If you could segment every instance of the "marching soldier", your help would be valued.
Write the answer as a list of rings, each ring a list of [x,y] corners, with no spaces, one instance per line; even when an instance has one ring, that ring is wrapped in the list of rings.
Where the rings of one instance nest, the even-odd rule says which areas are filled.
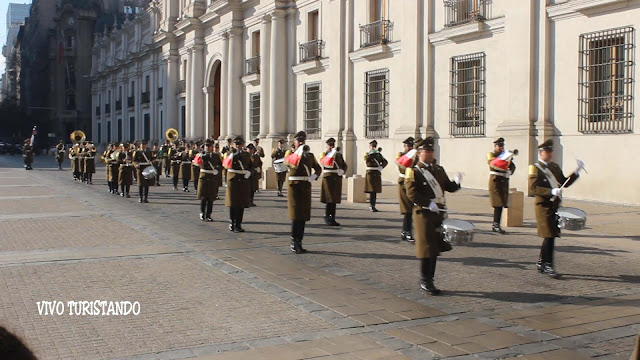
[[[257,152],[256,148],[254,144],[250,144],[246,147],[251,157],[253,170],[250,179],[251,185],[250,204],[251,208],[257,206],[254,202],[254,197],[259,188],[259,181],[262,177],[261,171],[263,164],[261,158]]]
[[[302,247],[302,243],[306,222],[310,220],[311,210],[311,182],[316,180],[322,172],[322,169],[311,152],[309,146],[305,145],[306,134],[303,130],[295,134],[294,141],[295,151],[288,151],[285,155],[285,164],[289,169],[287,198],[288,196],[288,209],[289,217],[292,221],[292,228],[290,250],[298,254],[306,253],[308,251]],[[314,173],[310,173],[313,169]]]
[[[92,177],[95,172],[95,157],[97,152],[93,142],[89,142],[83,158],[84,162],[84,166],[86,179],[86,184],[92,184]]]
[[[259,145],[259,138],[256,138],[253,140],[256,151],[256,153],[260,158],[264,158],[265,156],[264,149],[260,146]]]
[[[409,137],[403,141],[404,151],[398,153],[396,164],[399,170],[398,189],[400,212],[403,216],[403,223],[401,235],[401,239],[412,243],[415,241],[412,233],[413,227],[412,219],[413,213],[413,204],[407,196],[405,184],[405,173],[407,168],[412,168],[416,162],[416,152],[414,148],[414,143],[415,139],[413,137]]]
[[[223,157],[228,153],[234,148],[233,143],[233,139],[231,138],[227,138],[227,145],[226,145],[222,148],[221,153]],[[227,169],[223,167],[223,186],[226,186],[227,182]]]
[[[284,164],[284,158],[286,151],[284,147],[285,141],[281,138],[278,142],[278,147],[273,149],[271,156],[273,161],[274,167],[276,173],[278,190],[277,196],[281,197],[284,196],[282,192],[283,185],[286,180],[287,167]]]
[[[227,152],[223,162],[224,166],[227,170],[227,184],[225,206],[230,207],[230,220],[229,231],[244,232],[242,225],[244,210],[250,203],[250,195],[251,185],[249,179],[252,174],[252,162],[249,153],[243,151],[242,148],[245,142],[243,138],[239,136],[234,139],[235,148],[230,148]]]
[[[561,235],[558,225],[557,211],[561,204],[563,188],[569,187],[578,179],[580,171],[584,169],[584,163],[578,159],[578,167],[569,177],[565,177],[559,165],[553,162],[553,140],[548,140],[538,146],[539,152],[539,157],[537,162],[529,167],[528,181],[530,194],[535,195],[535,207],[538,236],[544,239],[537,264],[538,271],[556,279],[557,274],[554,268],[554,252],[555,238]]]
[[[110,150],[108,154],[107,162],[109,170],[108,172],[109,176],[108,181],[110,185],[110,192],[114,195],[119,195],[118,189],[119,177],[119,169],[120,165],[117,159],[117,148],[115,143],[110,143]]]
[[[175,142],[172,147],[168,152],[169,157],[171,165],[171,173],[173,184],[173,190],[175,191],[179,189],[177,187],[178,185],[180,166],[180,162],[181,152],[184,151],[184,147],[180,146],[179,148],[177,142]]]
[[[143,171],[148,167],[153,165],[152,161],[155,159],[151,151],[147,147],[147,141],[143,140],[141,143],[140,149],[134,152],[132,161],[137,170],[137,179],[139,190],[139,203],[148,203],[148,197],[149,187],[154,183],[155,179],[146,179],[143,175]]]
[[[168,152],[171,147],[171,144],[169,140],[165,140],[165,143],[161,146],[160,151],[162,161],[165,171],[165,177],[168,178],[170,177],[171,163],[170,158],[169,160]]]
[[[25,170],[33,170],[33,169],[31,165],[33,162],[33,154],[34,152],[29,139],[28,139],[24,141],[23,152],[23,158],[25,166]]]
[[[56,151],[55,158],[58,164],[58,169],[60,170],[64,170],[62,169],[62,165],[64,158],[65,152],[65,148],[64,144],[62,140],[60,140],[60,142],[56,147]]]
[[[494,215],[492,227],[492,231],[502,234],[507,233],[500,227],[503,208],[508,207],[509,187],[509,177],[515,172],[516,166],[512,160],[512,153],[505,152],[505,139],[501,137],[494,141],[494,151],[487,154],[487,160],[490,169],[489,186],[488,185],[491,205],[494,209]]]
[[[130,146],[127,142],[121,145],[121,151],[117,155],[117,160],[119,164],[119,168],[118,183],[120,186],[121,193],[119,194],[123,197],[130,198],[130,187],[133,183],[133,179],[134,167],[132,163],[133,155],[130,150]]]
[[[69,151],[69,155],[68,156],[70,160],[73,177],[74,181],[78,181],[78,172],[79,168],[78,161],[78,156],[77,158],[79,144],[75,143],[73,146]]]
[[[87,171],[86,173],[85,159],[87,151],[87,142],[83,141],[81,147],[80,145],[79,160],[80,173],[80,178],[83,183],[86,183],[88,180]]]
[[[326,225],[335,226],[341,226],[336,220],[336,206],[341,203],[342,191],[342,178],[347,169],[347,165],[341,153],[335,147],[335,138],[329,138],[326,142],[326,151],[320,154],[323,175],[321,193],[320,199],[322,203],[326,204],[324,220]]]
[[[211,218],[213,203],[218,197],[219,180],[221,176],[222,161],[218,153],[213,152],[213,142],[210,140],[206,140],[204,145],[205,149],[203,154],[201,156],[201,161],[200,170],[198,174],[199,178],[199,184],[196,193],[197,199],[201,201],[201,205],[200,220],[212,222],[214,220]]]
[[[384,167],[386,167],[388,163],[377,148],[377,141],[374,140],[369,143],[371,149],[363,156],[366,164],[365,193],[369,193],[370,207],[370,212],[378,212],[376,205],[377,193],[382,193],[382,186],[381,173]]]
[[[188,186],[191,178],[191,160],[190,155],[191,147],[188,143],[187,146],[184,150],[180,152],[179,157],[180,163],[179,176],[183,182],[183,192],[189,192]]]
[[[430,137],[415,144],[418,151],[418,163],[413,167],[407,168],[405,172],[405,185],[408,199],[413,203],[413,220],[415,228],[415,234],[416,256],[421,260],[421,289],[435,295],[439,294],[440,290],[436,288],[433,281],[436,267],[437,258],[440,253],[440,243],[442,239],[442,223],[445,217],[446,207],[444,191],[453,192],[459,190],[462,176],[458,174],[454,177],[454,181],[450,180],[443,167],[434,164],[434,139]]]
[[[161,149],[158,146],[158,142],[154,142],[153,145],[152,150],[151,150],[153,155],[155,159],[153,162],[153,164],[157,172],[157,174],[155,180],[155,186],[160,186],[159,180],[162,173],[163,160],[162,159]]]
[[[199,179],[199,175],[200,167],[196,165],[193,161],[197,154],[204,151],[202,151],[200,142],[199,141],[195,144],[197,145],[192,147],[189,153],[189,157],[191,162],[191,172],[190,176],[193,181],[194,185],[194,189],[197,191]]]
[[[219,200],[220,199],[218,193],[220,187],[222,187],[222,174],[223,168],[222,166],[219,170],[219,174],[215,177],[216,183],[216,195],[215,200]],[[215,141],[214,148],[212,155],[216,156],[220,159],[220,163],[222,163],[223,157],[221,153],[220,152],[220,145],[217,141],[216,143]],[[210,141],[214,142],[214,139]]]
[[[110,194],[112,191],[111,183],[109,179],[110,179],[110,170],[108,162],[109,157],[111,149],[111,143],[109,143],[106,148],[103,152],[101,156],[101,160],[105,163],[106,173],[107,183]],[[75,146],[69,150],[69,158],[71,159],[71,154],[74,149]],[[73,160],[71,160],[72,167],[72,171],[73,169]]]

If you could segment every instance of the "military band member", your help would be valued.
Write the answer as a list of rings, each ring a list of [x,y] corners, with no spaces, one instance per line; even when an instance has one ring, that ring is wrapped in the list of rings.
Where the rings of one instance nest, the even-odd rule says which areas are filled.
[[[286,152],[285,147],[285,140],[281,139],[278,142],[278,147],[273,149],[271,156],[274,166],[276,174],[277,180],[277,187],[278,189],[277,196],[281,197],[284,196],[282,192],[284,182],[286,181],[286,175],[287,171],[284,165],[284,157]],[[282,164],[281,166],[275,164]]]
[[[201,206],[200,219],[204,221],[213,221],[211,217],[212,212],[213,202],[218,198],[219,180],[221,177],[222,161],[218,153],[213,152],[213,142],[210,140],[206,140],[204,146],[204,151],[201,157],[202,162],[198,173],[199,179],[199,184],[196,193],[197,199],[201,201]]]
[[[251,186],[249,178],[252,176],[252,163],[250,154],[242,150],[244,143],[244,139],[239,136],[233,140],[235,147],[230,149],[226,154],[223,162],[224,166],[227,170],[227,185],[225,202],[225,206],[229,207],[230,215],[230,220],[229,231],[244,232],[242,225],[244,209],[250,205],[250,198]]]
[[[291,241],[290,250],[298,255],[307,252],[302,246],[306,221],[310,221],[311,209],[311,182],[316,180],[322,172],[322,169],[316,160],[308,145],[305,145],[306,135],[305,131],[299,131],[294,138],[294,143],[295,151],[288,151],[285,155],[285,164],[289,169],[287,198],[288,196],[288,209],[289,217],[292,221]]]
[[[59,144],[56,147],[55,159],[58,164],[58,168],[59,170],[63,170],[62,168],[62,164],[64,159],[65,153],[65,147],[63,141],[61,140]]]
[[[418,162],[414,167],[405,169],[405,185],[408,199],[413,203],[413,219],[415,230],[416,257],[421,260],[421,289],[435,295],[439,294],[440,290],[435,287],[434,280],[437,258],[440,254],[439,244],[442,240],[442,223],[445,217],[446,205],[444,191],[453,192],[459,190],[462,176],[458,174],[454,177],[454,181],[450,180],[444,168],[434,163],[435,158],[434,151],[434,140],[431,136],[415,144],[418,151]]]
[[[112,186],[110,178],[111,177],[110,173],[109,160],[110,154],[112,151],[112,143],[108,143],[107,148],[103,152],[101,156],[101,160],[105,163],[107,183],[109,192],[112,193]],[[71,155],[75,148],[75,144],[74,147],[71,148],[69,152],[69,158],[71,159]],[[71,160],[72,167],[72,172],[73,170],[73,160]]]
[[[78,181],[79,179],[79,172],[78,174],[79,167],[78,152],[79,144],[75,143],[73,146],[69,151],[68,158],[69,156],[74,181]]]
[[[516,166],[512,160],[512,156],[504,156],[509,154],[505,152],[505,139],[501,137],[494,141],[494,151],[487,154],[487,160],[490,169],[489,186],[488,185],[491,205],[494,209],[494,214],[492,228],[492,232],[497,232],[502,234],[507,233],[501,227],[501,216],[504,208],[508,207],[509,187],[509,177],[516,171]]]
[[[155,159],[153,162],[153,164],[157,172],[157,174],[154,183],[155,186],[160,186],[159,180],[162,173],[162,167],[163,163],[160,151],[160,147],[158,146],[158,142],[154,142],[151,151]]]
[[[109,177],[108,181],[110,185],[111,190],[110,192],[114,195],[119,195],[118,189],[119,177],[119,169],[120,165],[117,159],[117,145],[113,143],[110,145],[111,149],[109,152],[109,156],[107,162],[109,169]]]
[[[171,172],[170,170],[173,183],[173,190],[176,191],[178,190],[177,186],[178,186],[179,175],[180,163],[180,153],[185,149],[179,145],[177,141],[172,144],[172,146],[168,152],[168,156],[170,160]]]
[[[377,193],[382,193],[382,186],[381,173],[383,168],[387,166],[388,162],[382,155],[377,148],[377,141],[375,139],[369,143],[371,149],[363,156],[366,164],[365,193],[369,193],[370,211],[374,212],[378,212],[376,207]]]
[[[193,181],[195,191],[197,192],[198,185],[199,179],[199,175],[200,167],[196,165],[193,161],[197,154],[203,152],[203,149],[201,149],[201,143],[198,141],[194,147],[193,145],[189,153],[189,157],[191,162],[191,172],[190,176]]]
[[[97,151],[93,142],[89,142],[86,150],[84,154],[84,165],[86,180],[86,184],[92,184],[92,177],[95,172],[95,159]]]
[[[139,203],[148,203],[148,197],[149,187],[155,182],[155,178],[150,179],[146,179],[143,175],[143,171],[148,167],[153,165],[152,161],[156,159],[155,158],[152,153],[147,147],[147,141],[143,140],[141,143],[140,148],[134,152],[132,161],[137,170],[137,179],[139,190]]]
[[[121,144],[121,149],[118,153],[116,157],[119,164],[119,168],[118,183],[120,186],[120,195],[123,197],[130,198],[130,188],[133,183],[133,179],[134,167],[132,162],[133,160],[133,154],[128,143],[124,143],[126,144]]]
[[[228,153],[234,148],[233,139],[231,138],[227,138],[227,145],[223,146],[221,153],[223,157]],[[227,169],[223,167],[223,186],[226,186],[227,182]]]
[[[398,153],[396,164],[399,170],[398,189],[400,212],[403,216],[403,223],[401,235],[402,240],[414,243],[413,230],[413,224],[412,220],[413,214],[413,204],[407,196],[405,184],[405,173],[407,168],[412,168],[415,164],[417,160],[417,156],[411,154],[415,154],[414,145],[415,139],[413,137],[409,137],[403,141],[403,152]]]
[[[180,167],[179,172],[179,176],[182,180],[183,184],[183,192],[189,192],[189,182],[191,179],[191,164],[192,164],[190,156],[191,149],[191,145],[187,143],[187,147],[179,153]]]
[[[260,158],[264,158],[265,156],[264,149],[260,146],[259,145],[259,138],[256,138],[253,140],[256,151],[256,153]]]
[[[23,158],[25,166],[25,170],[33,170],[33,169],[31,165],[33,162],[33,155],[34,151],[29,139],[28,139],[24,141],[23,152]]]
[[[538,236],[544,239],[541,248],[540,255],[537,265],[539,272],[556,279],[557,274],[554,268],[554,252],[555,238],[561,235],[558,225],[557,211],[561,204],[563,188],[569,187],[578,179],[580,171],[584,169],[584,163],[578,159],[578,167],[569,177],[565,177],[559,165],[553,162],[553,140],[548,140],[538,146],[539,159],[534,165],[530,165],[528,179],[529,193],[535,197],[535,208]]]
[[[83,183],[86,183],[88,179],[88,175],[87,174],[85,164],[86,166],[85,159],[86,155],[87,157],[87,150],[88,150],[86,141],[83,141],[80,147],[78,148],[80,149],[79,156],[80,178]]]
[[[161,146],[160,151],[160,155],[164,169],[165,173],[165,177],[168,178],[170,177],[171,163],[168,154],[169,149],[171,148],[171,144],[170,140],[165,140],[165,143]]]
[[[251,185],[250,204],[251,207],[255,207],[254,198],[256,192],[258,192],[259,186],[259,180],[263,177],[261,172],[263,164],[261,158],[257,152],[256,148],[254,144],[250,144],[246,147],[251,157],[253,170],[252,174],[250,178]]]
[[[341,226],[336,220],[336,205],[341,203],[342,191],[342,179],[348,167],[341,153],[335,147],[336,140],[330,137],[326,142],[326,151],[320,154],[323,175],[320,199],[322,203],[326,204],[324,221],[326,225],[335,226]]]

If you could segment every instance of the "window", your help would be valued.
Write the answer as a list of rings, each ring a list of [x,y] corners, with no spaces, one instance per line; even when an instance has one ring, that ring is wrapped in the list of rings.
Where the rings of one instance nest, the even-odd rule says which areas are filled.
[[[249,134],[250,138],[255,138],[259,135],[260,131],[260,92],[256,92],[249,95],[249,118],[250,122],[249,127]]]
[[[389,97],[389,69],[384,69],[367,72],[365,78],[365,137],[370,138],[384,138],[388,137]]]
[[[316,40],[319,39],[319,12],[320,11],[316,10],[308,13],[308,41]]]
[[[74,35],[68,34],[65,37],[65,47],[69,50],[74,48],[75,43],[75,39]]]
[[[132,81],[131,84],[131,88],[130,93],[133,94],[135,93],[135,81]]]
[[[107,142],[111,142],[111,121],[107,121],[106,128],[107,126]]]
[[[578,131],[585,133],[624,133],[633,131],[633,86],[635,29],[630,27],[612,29],[580,35],[579,95]]]
[[[313,83],[306,83],[304,91],[304,131],[306,132],[309,139],[317,139],[321,138],[321,82],[315,82]]]
[[[143,139],[146,140],[150,140],[150,113],[149,115],[148,113],[143,115]]]
[[[260,31],[256,31],[252,33],[252,51],[253,57],[259,56],[260,54]]]
[[[145,90],[146,92],[150,91],[150,77],[148,74],[145,78]]]
[[[122,141],[122,119],[118,119],[117,122],[117,141],[120,142]]]
[[[98,143],[102,143],[101,130],[101,123],[97,123],[98,140]]]
[[[465,55],[451,58],[450,97],[450,135],[457,137],[478,137],[485,136],[485,62],[486,56],[483,52]]]
[[[491,10],[492,0],[444,0],[445,12],[445,27],[450,27],[477,21],[481,21],[491,17]]]
[[[132,144],[135,140],[135,117],[130,117],[129,122],[129,135],[130,141]]]
[[[370,0],[370,16],[371,22],[382,20],[387,17],[386,16],[386,6],[387,0]]]

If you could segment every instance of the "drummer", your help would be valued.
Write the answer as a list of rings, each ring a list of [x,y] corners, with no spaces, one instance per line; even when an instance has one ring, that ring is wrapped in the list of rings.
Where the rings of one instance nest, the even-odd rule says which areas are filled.
[[[132,160],[134,165],[137,169],[137,179],[139,190],[139,203],[148,203],[149,186],[155,183],[155,176],[149,180],[143,175],[143,171],[148,167],[153,166],[152,162],[155,158],[151,150],[147,148],[147,141],[143,140],[138,150],[134,152]]]
[[[287,169],[284,163],[284,157],[286,152],[285,145],[285,141],[281,138],[278,142],[278,147],[273,149],[271,156],[273,161],[274,167],[277,177],[278,191],[277,196],[282,197],[283,195],[282,191],[284,182],[286,181],[286,175]]]
[[[577,180],[580,171],[584,169],[584,163],[578,159],[578,167],[569,177],[565,177],[559,165],[553,162],[553,143],[551,139],[538,146],[539,154],[538,162],[529,166],[528,182],[530,194],[535,195],[535,208],[538,236],[544,239],[537,264],[538,271],[553,278],[558,276],[554,268],[554,248],[555,238],[561,235],[558,225],[557,212],[561,202],[563,189],[572,185]]]
[[[431,136],[426,139],[416,142],[415,146],[418,151],[418,161],[414,167],[408,167],[405,172],[405,186],[408,198],[413,204],[413,218],[415,233],[416,256],[421,260],[421,289],[433,295],[439,294],[440,290],[435,287],[433,280],[435,272],[437,258],[440,253],[439,245],[442,240],[442,224],[446,211],[444,191],[452,192],[459,191],[462,175],[458,173],[451,182],[443,167],[435,164],[434,140]]]

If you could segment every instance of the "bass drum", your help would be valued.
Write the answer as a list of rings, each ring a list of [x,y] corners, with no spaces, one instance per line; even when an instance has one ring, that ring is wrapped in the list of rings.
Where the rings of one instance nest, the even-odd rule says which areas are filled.
[[[148,180],[155,179],[157,175],[157,171],[154,166],[147,166],[142,172],[142,176],[146,179]]]
[[[275,160],[273,163],[274,169],[276,173],[283,173],[289,171],[284,163],[284,158],[281,159]]]
[[[454,245],[466,245],[470,244],[473,240],[473,235],[475,227],[472,223],[466,221],[460,220],[450,220],[448,219],[443,221],[444,236],[445,240],[449,242]]]
[[[560,229],[573,230],[581,230],[585,228],[586,224],[587,214],[583,210],[576,208],[566,207],[562,207],[557,210],[558,222],[558,226]]]

